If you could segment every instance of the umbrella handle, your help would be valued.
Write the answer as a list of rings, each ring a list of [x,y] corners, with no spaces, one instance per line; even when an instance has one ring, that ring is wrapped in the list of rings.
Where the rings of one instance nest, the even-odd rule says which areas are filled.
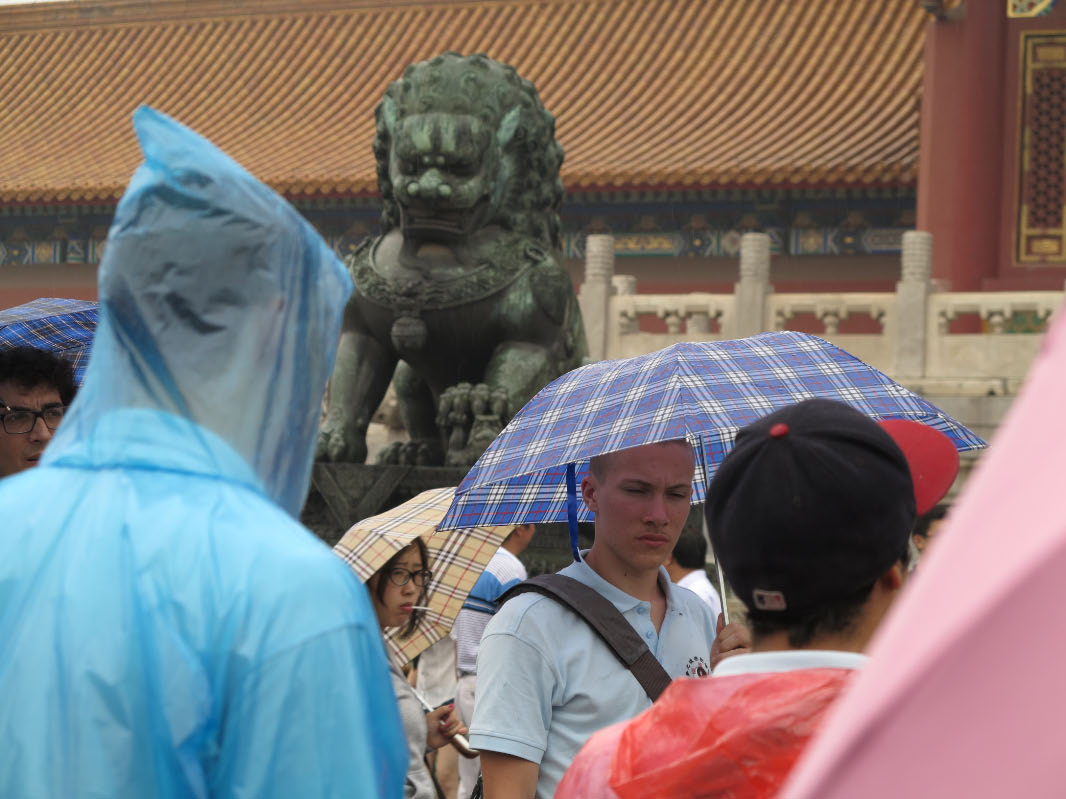
[[[450,744],[465,758],[472,759],[479,757],[480,753],[479,750],[473,749],[470,745],[468,740],[464,735],[456,734],[449,739]]]

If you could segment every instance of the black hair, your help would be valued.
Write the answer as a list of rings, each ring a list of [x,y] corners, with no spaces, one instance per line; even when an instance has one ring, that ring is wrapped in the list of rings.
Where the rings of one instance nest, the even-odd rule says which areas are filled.
[[[693,529],[686,525],[676,543],[672,553],[674,561],[681,567],[687,569],[706,569],[707,542],[701,528]]]
[[[21,389],[28,391],[40,387],[51,387],[55,388],[63,405],[69,405],[73,400],[76,390],[73,367],[69,361],[51,352],[27,346],[17,346],[0,348],[0,382],[12,382]]]
[[[802,648],[808,646],[817,636],[847,633],[857,621],[876,584],[876,580],[852,594],[823,603],[819,608],[797,618],[788,619],[776,618],[769,612],[748,610],[748,624],[754,640],[781,632],[786,632],[790,648]],[[909,548],[904,550],[899,561],[905,574],[910,561]]]
[[[754,613],[749,611],[748,621],[753,638],[757,639],[781,632],[787,633],[788,643],[791,648],[803,648],[820,635],[845,633],[855,624],[874,587],[873,583],[850,596],[825,603],[819,608],[796,619],[781,619],[764,612]]]
[[[942,504],[936,506],[918,518],[912,532],[912,536],[919,536],[926,539],[930,527],[933,522],[943,519],[947,514],[951,506]]]
[[[368,583],[377,577],[374,592],[379,602],[383,603],[388,572],[395,567],[398,561],[414,547],[418,549],[422,562],[422,569],[428,569],[428,550],[426,544],[420,537],[416,537],[411,544],[398,551],[369,579]],[[408,638],[414,631],[426,611],[414,610],[399,634],[399,638]],[[422,588],[415,602],[416,605],[424,605],[427,597],[429,586],[428,582]]]

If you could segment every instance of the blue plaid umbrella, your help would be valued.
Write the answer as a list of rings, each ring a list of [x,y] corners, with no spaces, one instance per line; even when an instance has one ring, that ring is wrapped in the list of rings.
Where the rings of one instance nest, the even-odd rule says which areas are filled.
[[[74,367],[76,382],[80,387],[88,360],[89,349],[96,329],[98,316],[97,303],[79,300],[54,298],[43,298],[0,312],[0,347],[25,346],[52,351],[70,360]]]
[[[576,521],[591,519],[591,512],[577,502],[575,485],[586,475],[590,456],[673,439],[687,438],[698,451],[692,502],[703,502],[708,479],[731,448],[738,429],[781,407],[817,397],[843,401],[874,419],[908,419],[927,424],[946,434],[961,452],[985,447],[985,441],[933,405],[845,351],[813,335],[788,331],[767,333],[740,340],[676,344],[645,356],[590,364],[559,377],[530,400],[480,458],[461,483],[439,529],[538,522],[571,522],[571,543],[576,552]]]

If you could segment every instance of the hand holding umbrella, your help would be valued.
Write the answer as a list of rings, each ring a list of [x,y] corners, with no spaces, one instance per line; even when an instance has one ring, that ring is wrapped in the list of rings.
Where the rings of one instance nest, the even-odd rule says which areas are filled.
[[[478,757],[480,752],[472,748],[466,736],[468,731],[459,718],[454,704],[446,705],[433,709],[418,690],[412,691],[422,705],[427,717],[429,726],[427,740],[429,746],[435,749],[449,743],[461,754],[465,757],[471,759]]]

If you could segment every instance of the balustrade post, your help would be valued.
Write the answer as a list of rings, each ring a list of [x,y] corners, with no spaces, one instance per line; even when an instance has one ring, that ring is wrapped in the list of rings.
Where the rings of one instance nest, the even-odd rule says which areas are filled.
[[[767,299],[773,290],[769,282],[770,268],[770,237],[763,233],[746,233],[741,237],[739,280],[735,285],[734,337],[745,337],[768,331],[766,314]]]
[[[705,311],[693,311],[688,316],[686,322],[686,332],[690,334],[711,334],[711,317],[709,313]]]
[[[927,317],[930,294],[935,290],[931,280],[933,238],[931,233],[923,231],[908,231],[903,234],[902,249],[902,269],[901,280],[897,283],[894,340],[894,359],[893,378],[918,378],[924,376],[927,344]]]
[[[614,274],[611,279],[613,294],[617,296],[631,296],[637,294],[637,279],[635,275],[621,274]]]
[[[606,359],[608,342],[610,299],[612,292],[612,279],[614,271],[614,240],[611,235],[601,234],[590,234],[586,240],[586,253],[585,276],[579,292],[579,304],[581,309],[588,346],[590,360],[597,361]]]

